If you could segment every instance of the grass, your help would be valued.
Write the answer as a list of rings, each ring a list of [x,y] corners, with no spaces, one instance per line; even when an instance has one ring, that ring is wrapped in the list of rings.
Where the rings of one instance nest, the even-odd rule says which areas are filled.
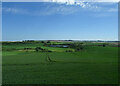
[[[3,51],[3,84],[117,84],[118,82],[118,62],[117,64],[118,58],[118,48],[116,47],[109,47],[87,46],[83,51],[75,52],[64,52],[65,48],[57,48],[47,47],[41,46],[44,48],[55,51],[57,52],[50,52],[49,55],[54,62],[49,62],[45,60],[46,58],[46,53],[44,52],[34,52],[14,51]],[[32,45],[33,47],[36,45]]]
[[[51,47],[47,47],[43,46],[42,48],[46,49],[57,52],[65,52],[66,50],[70,50],[74,51],[74,49],[68,48],[61,48]]]
[[[20,49],[29,48],[33,48],[41,46],[43,46],[43,44],[41,43],[32,43],[20,44],[14,44],[14,43],[10,45],[4,45],[2,46],[4,50],[5,49],[12,49],[13,48],[14,49],[15,48],[19,50]]]

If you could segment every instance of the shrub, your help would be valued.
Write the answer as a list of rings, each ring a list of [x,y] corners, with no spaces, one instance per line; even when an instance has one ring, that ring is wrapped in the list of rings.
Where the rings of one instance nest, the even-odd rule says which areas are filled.
[[[84,47],[83,43],[73,43],[75,44],[71,44],[70,47],[71,48],[75,49],[75,51],[79,51],[84,49]]]
[[[71,50],[66,50],[66,52],[74,52]]]
[[[44,49],[40,47],[36,47],[35,50],[37,53],[38,51],[45,52],[53,52],[47,49]]]
[[[41,41],[41,43],[44,43],[44,41]]]

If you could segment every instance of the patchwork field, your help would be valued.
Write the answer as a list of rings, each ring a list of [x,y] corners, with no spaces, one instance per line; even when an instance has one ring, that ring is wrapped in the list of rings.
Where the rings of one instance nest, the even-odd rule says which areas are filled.
[[[63,48],[44,46],[43,43],[23,44],[13,44],[15,43],[11,44],[3,45],[3,84],[117,84],[118,82],[118,47],[108,46],[105,47],[101,46],[84,46],[84,48],[83,50],[75,51],[75,49],[71,48]],[[47,49],[51,51],[52,52],[36,52],[34,48],[39,46],[43,48],[43,49]],[[24,50],[25,47],[30,48],[32,49],[30,50]],[[48,61],[47,59],[48,55],[52,61]],[[72,50],[72,52],[66,52],[66,50]]]

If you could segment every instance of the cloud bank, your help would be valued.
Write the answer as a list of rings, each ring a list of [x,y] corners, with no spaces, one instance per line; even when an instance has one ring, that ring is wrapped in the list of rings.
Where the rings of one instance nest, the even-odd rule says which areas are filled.
[[[78,2],[119,2],[120,0],[2,0],[2,2],[54,2],[61,3],[74,4]]]
[[[41,6],[43,6],[43,8],[39,7],[38,6],[36,10],[36,7],[34,10],[30,10],[29,8],[29,4],[27,4],[27,6],[23,8],[15,7],[11,7],[7,6],[2,8],[4,14],[5,13],[12,13],[25,15],[36,16],[47,16],[56,14],[65,15],[75,14],[79,13],[78,14],[86,11],[87,12],[92,12],[94,13],[93,16],[95,15],[104,17],[110,15],[110,13],[117,12],[118,12],[117,3],[109,2],[111,3],[95,2],[73,2],[76,0],[72,0],[69,2],[69,0],[59,0],[59,2],[56,0],[52,0],[50,1],[54,3],[45,3]],[[68,3],[66,3],[67,1]],[[35,7],[34,5],[33,7]]]

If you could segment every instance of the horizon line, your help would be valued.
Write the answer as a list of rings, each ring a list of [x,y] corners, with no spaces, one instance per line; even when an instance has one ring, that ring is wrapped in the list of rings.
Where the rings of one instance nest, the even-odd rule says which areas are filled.
[[[74,41],[120,41],[117,39],[118,40],[114,39],[116,40],[110,40],[98,39],[25,39],[21,40],[0,40],[0,41],[4,42],[11,41],[11,42],[20,41],[30,40],[37,41],[49,41],[47,40],[52,41],[71,41],[69,40]]]

